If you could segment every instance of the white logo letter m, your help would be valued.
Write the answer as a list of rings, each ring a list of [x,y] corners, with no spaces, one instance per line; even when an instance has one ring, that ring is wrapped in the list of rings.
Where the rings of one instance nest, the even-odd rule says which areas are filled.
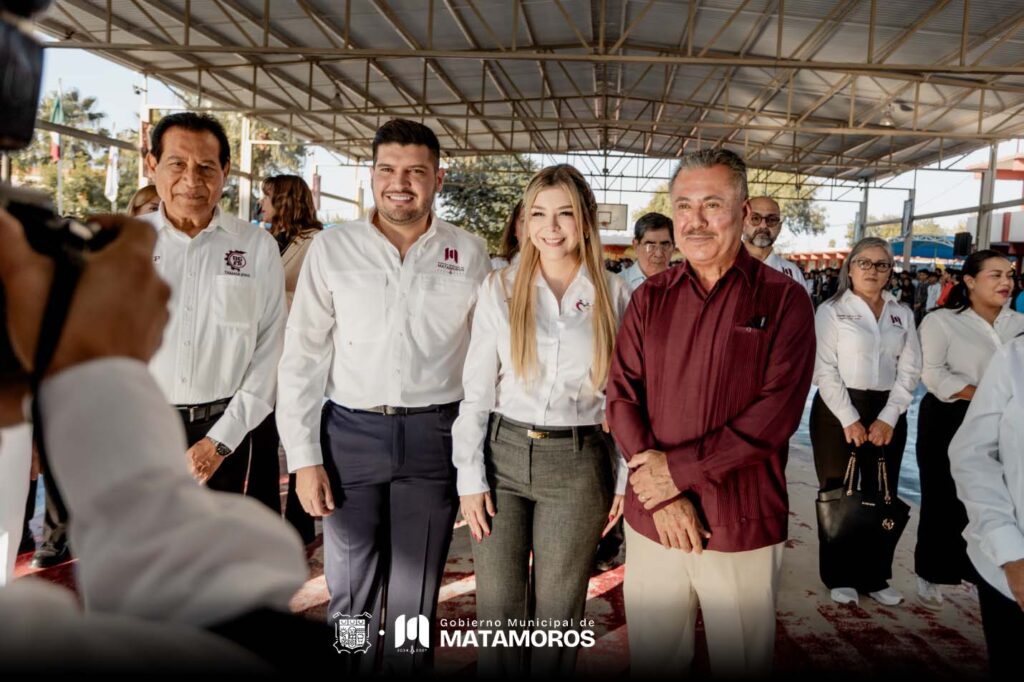
[[[398,616],[395,623],[396,639],[395,644],[396,648],[401,647],[407,642],[412,643],[416,643],[425,648],[429,647],[430,626],[427,618],[421,614],[411,618],[407,618],[404,614]]]

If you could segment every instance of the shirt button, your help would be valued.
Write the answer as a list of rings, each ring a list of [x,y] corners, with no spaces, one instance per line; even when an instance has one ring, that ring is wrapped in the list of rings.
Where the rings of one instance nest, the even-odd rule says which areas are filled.
[[[186,340],[184,343],[185,346],[187,347],[191,345],[191,341],[190,340]]]
[[[187,380],[186,377],[180,377],[180,383],[185,384]]]

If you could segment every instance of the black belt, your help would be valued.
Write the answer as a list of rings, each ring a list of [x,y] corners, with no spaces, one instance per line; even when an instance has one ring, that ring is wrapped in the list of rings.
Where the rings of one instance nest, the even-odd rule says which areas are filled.
[[[458,408],[459,402],[455,401],[450,403],[417,407],[403,407],[383,405],[365,408],[349,408],[353,412],[359,412],[380,414],[388,416],[404,416],[417,414],[447,411]]]
[[[186,423],[191,423],[208,420],[225,412],[231,399],[227,398],[221,400],[195,405],[179,405],[175,407]]]
[[[531,425],[516,421],[499,414],[494,414],[494,418],[497,422],[494,429],[513,427],[526,432],[528,438],[537,440],[546,439],[574,438],[578,440],[602,430],[601,425],[591,425],[567,427],[555,427]]]

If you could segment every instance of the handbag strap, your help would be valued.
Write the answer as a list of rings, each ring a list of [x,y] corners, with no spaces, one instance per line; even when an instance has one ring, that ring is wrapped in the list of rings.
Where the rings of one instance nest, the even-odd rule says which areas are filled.
[[[852,496],[856,486],[857,471],[856,462],[856,455],[855,451],[851,450],[850,456],[844,478],[844,483],[847,487],[846,494],[848,496]]]
[[[880,447],[880,455],[878,459],[878,476],[879,482],[885,505],[891,504],[892,500],[888,478],[887,464],[886,464],[884,448]]]

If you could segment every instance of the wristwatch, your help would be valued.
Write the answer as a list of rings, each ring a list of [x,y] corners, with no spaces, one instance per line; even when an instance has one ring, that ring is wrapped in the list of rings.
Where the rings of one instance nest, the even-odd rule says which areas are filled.
[[[232,449],[225,444],[218,441],[212,438],[207,437],[216,448],[216,454],[222,457],[227,457],[232,453]]]

